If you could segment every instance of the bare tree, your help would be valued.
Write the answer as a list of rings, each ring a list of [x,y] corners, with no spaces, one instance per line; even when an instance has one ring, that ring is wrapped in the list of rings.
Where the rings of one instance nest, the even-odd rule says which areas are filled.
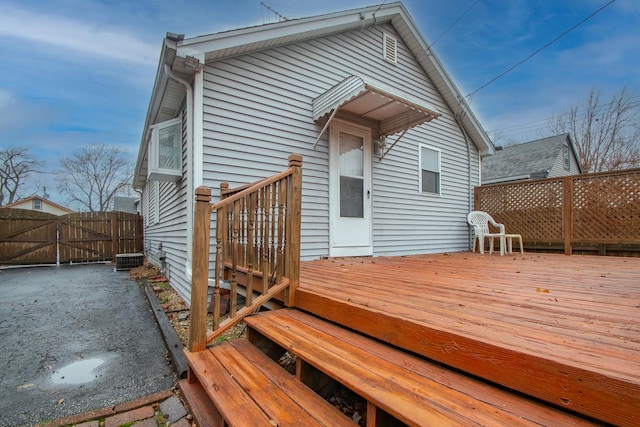
[[[21,198],[20,191],[23,189],[27,179],[32,173],[37,172],[39,167],[44,163],[36,160],[30,155],[28,147],[14,147],[10,146],[5,149],[0,149],[0,206],[13,203]]]
[[[553,118],[550,124],[550,128],[555,134],[570,133],[574,140],[583,172],[595,172],[624,169],[640,166],[640,102],[637,96],[630,94],[624,86],[621,91],[615,95],[607,102],[602,100],[601,91],[592,88],[586,98],[578,105],[572,105],[567,112]]]
[[[70,202],[78,204],[81,208],[91,211],[104,211],[108,209],[114,197],[120,194],[126,194],[132,178],[132,169],[131,164],[125,152],[117,147],[96,144],[82,147],[68,157],[64,157],[60,160],[61,168],[58,174],[59,191],[68,197]]]

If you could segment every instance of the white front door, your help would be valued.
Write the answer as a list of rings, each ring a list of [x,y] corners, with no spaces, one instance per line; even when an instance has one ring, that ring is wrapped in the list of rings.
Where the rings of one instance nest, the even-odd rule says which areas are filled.
[[[331,124],[330,139],[330,256],[361,256],[372,255],[371,193],[371,131],[367,128],[337,121]]]

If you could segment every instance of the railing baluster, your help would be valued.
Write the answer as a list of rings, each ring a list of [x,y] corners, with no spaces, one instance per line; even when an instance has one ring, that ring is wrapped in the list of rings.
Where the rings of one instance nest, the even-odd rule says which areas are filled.
[[[263,259],[263,287],[262,294],[266,293],[268,286],[268,280],[270,261],[271,257],[269,244],[270,240],[270,231],[271,213],[270,209],[271,201],[271,185],[265,187],[264,214],[264,245],[263,252],[264,250]],[[266,263],[266,269],[264,268]]]
[[[287,190],[287,180],[282,180],[279,182],[278,201],[278,226],[277,224],[278,232],[277,252],[276,269],[276,276],[277,278],[276,282],[280,281],[284,274],[285,264],[284,250],[285,240],[285,230]]]
[[[245,296],[245,306],[250,306],[253,298],[253,279],[254,257],[254,243],[255,213],[255,209],[257,194],[252,192],[247,198],[247,212],[248,216],[247,223],[247,265],[248,269],[247,276],[247,280]]]
[[[277,231],[276,227],[277,219],[277,186],[275,182],[270,186],[272,191],[271,204],[271,221],[270,223],[271,231],[270,252],[269,250],[270,258],[270,275],[274,275],[272,274],[275,273],[276,265],[276,235]],[[271,276],[269,280],[269,286],[272,282]]]
[[[272,298],[285,293],[284,304],[294,306],[295,287],[299,281],[299,259],[301,199],[301,156],[289,157],[289,169],[258,182],[230,190],[225,182],[220,185],[220,202],[210,205],[210,189],[201,186],[196,193],[196,204],[194,224],[192,299],[192,324],[189,350],[202,351],[211,342]],[[207,298],[211,217],[212,210],[216,212],[215,224],[215,274],[211,307],[214,313],[211,334],[206,331]],[[229,317],[221,321],[221,280],[230,280]],[[246,287],[246,302],[244,307],[237,309],[238,284]],[[262,279],[261,295],[254,297],[254,282],[259,283],[260,275]]]
[[[233,238],[232,261],[232,273],[230,285],[229,317],[235,317],[236,313],[237,287],[237,275],[239,243],[239,232],[241,207],[242,199],[233,202]]]
[[[217,225],[221,223],[224,214],[222,210],[218,210],[216,213],[216,244],[215,267],[215,274],[213,294],[212,293],[213,310],[212,329],[214,330],[218,329],[220,322],[220,276],[222,260],[222,256],[221,252],[222,248],[222,228]]]
[[[240,213],[239,218],[240,222],[239,231],[240,232],[239,239],[240,237],[239,254],[238,263],[241,265],[247,265],[246,251],[247,247],[247,198],[245,197],[239,200],[240,204]]]

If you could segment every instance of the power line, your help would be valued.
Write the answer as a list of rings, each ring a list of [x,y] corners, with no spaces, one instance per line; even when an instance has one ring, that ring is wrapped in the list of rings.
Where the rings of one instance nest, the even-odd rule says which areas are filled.
[[[473,4],[464,11],[447,29],[431,43],[429,47],[431,48],[450,31],[477,3],[481,0],[476,0]]]
[[[581,21],[562,33],[558,36],[535,51],[528,56],[506,70],[472,92],[466,95],[466,98],[470,98],[478,92],[483,89],[510,72],[520,65],[527,61],[569,33],[583,24],[590,19],[615,2],[617,0],[610,0],[610,1],[588,16]]]
[[[516,132],[520,130],[534,129],[552,121],[552,120],[565,118],[573,114],[572,112],[565,112],[535,120],[511,125],[495,129],[487,130],[490,132],[496,133],[503,132]],[[583,119],[586,117],[589,111],[588,107],[581,105],[574,105],[567,108],[570,109],[575,107],[576,109],[575,113],[578,118]],[[611,100],[605,100],[593,111],[595,114],[599,114],[608,109]],[[628,101],[633,104],[640,103],[640,94],[629,96]]]
[[[288,18],[284,16],[277,11],[273,9],[268,5],[264,2],[260,2],[261,6],[265,8],[269,12],[273,13],[276,17],[277,16],[279,22],[288,20]]]

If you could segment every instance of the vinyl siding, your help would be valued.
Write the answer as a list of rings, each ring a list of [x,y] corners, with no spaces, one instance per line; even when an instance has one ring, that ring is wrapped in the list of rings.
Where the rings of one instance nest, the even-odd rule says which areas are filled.
[[[186,243],[186,234],[192,230],[187,230],[186,202],[193,199],[186,194],[186,174],[183,172],[183,178],[177,182],[147,181],[143,194],[144,206],[145,218],[153,218],[153,213],[148,210],[153,209],[153,203],[159,203],[160,210],[158,223],[152,224],[145,224],[144,236],[145,240],[145,253],[150,261],[159,266],[161,261],[158,259],[160,242],[166,257],[165,275],[170,281],[172,286],[188,304],[190,300],[190,282],[187,278],[186,273],[187,250]],[[186,170],[186,122],[183,113],[183,151],[182,155],[183,171]],[[157,201],[153,200],[154,186],[158,186],[158,192],[159,196]]]
[[[218,61],[205,66],[204,111],[204,183],[214,189],[214,200],[221,181],[226,181],[233,187],[275,174],[285,168],[288,154],[295,153],[303,154],[303,216],[301,253],[304,260],[327,256],[329,249],[329,230],[328,141],[325,133],[314,151],[313,144],[322,127],[311,122],[312,99],[354,73],[373,82],[378,81],[426,102],[443,114],[438,119],[410,130],[382,161],[375,157],[372,162],[372,203],[374,256],[467,250],[469,243],[466,215],[470,206],[470,190],[477,183],[478,157],[476,147],[471,147],[471,179],[468,168],[468,156],[464,138],[450,110],[390,24],[290,45]],[[438,196],[418,194],[419,167],[418,162],[419,142],[441,149],[441,170],[442,194]],[[390,64],[382,58],[383,30],[398,38],[398,64]],[[389,138],[389,144],[395,140],[396,135]]]
[[[578,165],[574,155],[571,149],[569,149],[570,170],[565,169],[564,164],[564,158],[563,149],[561,149],[549,172],[549,177],[558,177],[563,176],[574,175],[579,173]]]

